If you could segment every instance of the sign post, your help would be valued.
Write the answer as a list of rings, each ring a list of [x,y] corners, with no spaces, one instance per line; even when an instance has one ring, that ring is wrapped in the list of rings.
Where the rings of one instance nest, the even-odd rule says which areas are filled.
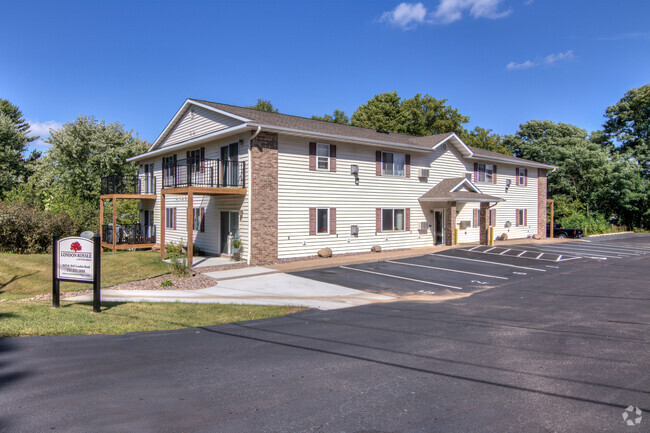
[[[53,280],[52,307],[57,309],[60,305],[60,281],[87,283],[93,283],[93,312],[101,312],[100,290],[101,286],[101,242],[99,236],[94,236],[92,240],[82,237],[69,237],[61,239],[59,235],[53,235]]]

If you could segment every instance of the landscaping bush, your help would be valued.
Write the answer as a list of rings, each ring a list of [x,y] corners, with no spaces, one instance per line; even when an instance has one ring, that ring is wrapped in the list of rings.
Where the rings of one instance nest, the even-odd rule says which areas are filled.
[[[183,278],[191,276],[191,268],[187,264],[187,260],[185,259],[180,260],[175,258],[171,260],[171,272],[174,277],[181,277]]]
[[[585,236],[596,234],[607,233],[612,232],[612,226],[602,214],[593,214],[588,215],[575,213],[559,219],[559,223],[566,228],[579,228],[583,230]]]
[[[45,210],[41,210],[28,204],[19,202],[7,203],[0,200],[0,252],[27,253],[45,253],[51,251],[52,235],[57,234],[61,236],[73,236],[79,234],[79,228],[65,212],[54,214]]]

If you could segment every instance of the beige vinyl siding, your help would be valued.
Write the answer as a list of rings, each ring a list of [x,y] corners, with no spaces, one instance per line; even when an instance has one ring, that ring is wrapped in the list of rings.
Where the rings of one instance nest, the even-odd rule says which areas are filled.
[[[496,223],[494,227],[494,237],[499,236],[504,233],[511,239],[527,238],[537,233],[538,203],[538,182],[536,169],[528,169],[528,186],[516,186],[516,165],[497,163],[497,184],[475,182],[476,186],[485,194],[496,196],[505,199],[495,206],[496,212]],[[465,231],[459,231],[459,242],[479,242],[479,229],[469,229]],[[515,216],[516,209],[527,209],[527,225],[517,227]],[[478,204],[468,203],[463,210],[463,219],[471,220],[473,208],[479,208]],[[467,170],[473,173],[474,161],[467,160]],[[511,184],[506,193],[506,183],[509,178]],[[509,220],[511,227],[505,227]],[[462,220],[457,217],[457,221]]]
[[[431,221],[431,214],[424,212],[418,201],[419,197],[444,178],[465,176],[465,165],[454,150],[419,153],[394,150],[400,153],[411,153],[411,178],[375,175],[375,150],[381,150],[372,147],[331,141],[326,143],[337,145],[337,172],[309,170],[309,139],[279,135],[279,205],[278,214],[279,258],[286,258],[312,255],[324,247],[330,247],[336,253],[369,251],[374,244],[386,249],[406,248],[432,245],[433,239],[429,231],[419,232],[419,221]],[[404,231],[375,233],[376,208],[410,208],[411,231]],[[309,207],[337,209],[337,234],[309,235]],[[355,178],[349,172],[352,164],[359,165],[359,185],[355,185]],[[430,179],[418,179],[418,168],[430,168]],[[359,226],[359,237],[350,236],[350,228],[353,224]]]
[[[198,106],[192,106],[186,110],[181,119],[171,131],[166,136],[159,147],[165,147],[196,138],[234,126],[240,125],[243,122]],[[192,117],[192,109],[195,111]]]
[[[193,231],[193,242],[204,252],[210,254],[219,254],[221,249],[220,228],[220,211],[240,211],[239,230],[244,250],[248,245],[248,195],[237,195],[211,196],[193,195],[193,207],[205,207],[205,232]],[[165,242],[181,243],[186,246],[187,240],[187,227],[186,223],[187,207],[187,195],[165,195],[166,208],[177,207],[177,221],[176,230],[165,228]],[[157,196],[155,203],[150,200],[141,200],[141,209],[153,209],[157,240],[159,244],[161,231],[160,218],[160,201],[162,185],[162,160],[165,155],[151,160],[141,161],[142,164],[153,162]],[[211,142],[195,148],[205,147],[205,159],[219,159],[221,146],[240,141],[244,136],[233,137],[233,138]],[[241,163],[248,160],[247,148],[243,139],[239,149],[238,159]],[[177,153],[179,159],[183,159],[186,151],[185,149]],[[247,173],[247,185],[249,181]]]

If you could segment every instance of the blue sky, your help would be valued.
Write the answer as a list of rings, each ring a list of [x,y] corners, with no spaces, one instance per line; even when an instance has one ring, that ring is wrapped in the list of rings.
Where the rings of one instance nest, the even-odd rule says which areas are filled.
[[[187,97],[240,105],[254,104],[258,98],[269,99],[283,113],[306,116],[344,109],[350,116],[357,107],[378,93],[397,90],[401,97],[410,97],[419,91],[443,99],[470,117],[470,127],[478,125],[502,134],[515,133],[519,124],[531,119],[546,119],[574,124],[591,131],[600,127],[606,107],[615,104],[628,89],[650,83],[650,1],[453,0],[439,0],[415,2],[385,1],[100,1],[14,2],[0,0],[4,36],[0,40],[0,96],[17,104],[39,133],[87,113],[110,122],[118,121],[152,142]]]

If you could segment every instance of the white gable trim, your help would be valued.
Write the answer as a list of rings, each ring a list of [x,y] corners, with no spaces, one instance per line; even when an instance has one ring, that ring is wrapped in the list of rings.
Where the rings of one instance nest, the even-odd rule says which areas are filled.
[[[435,150],[443,144],[452,138],[455,138],[455,146],[461,153],[465,157],[469,158],[474,156],[474,152],[472,152],[470,148],[466,145],[456,133],[453,133],[443,140],[432,147],[432,150]]]
[[[453,188],[448,192],[455,192],[460,189],[463,185],[466,185],[475,192],[481,194],[483,194],[482,193],[478,187],[471,181],[466,178],[461,181]]]
[[[191,105],[194,105],[225,116],[244,122],[251,120],[210,106],[191,99],[186,99],[182,105],[165,128],[157,138],[147,152],[152,152],[158,148],[180,120]]]

